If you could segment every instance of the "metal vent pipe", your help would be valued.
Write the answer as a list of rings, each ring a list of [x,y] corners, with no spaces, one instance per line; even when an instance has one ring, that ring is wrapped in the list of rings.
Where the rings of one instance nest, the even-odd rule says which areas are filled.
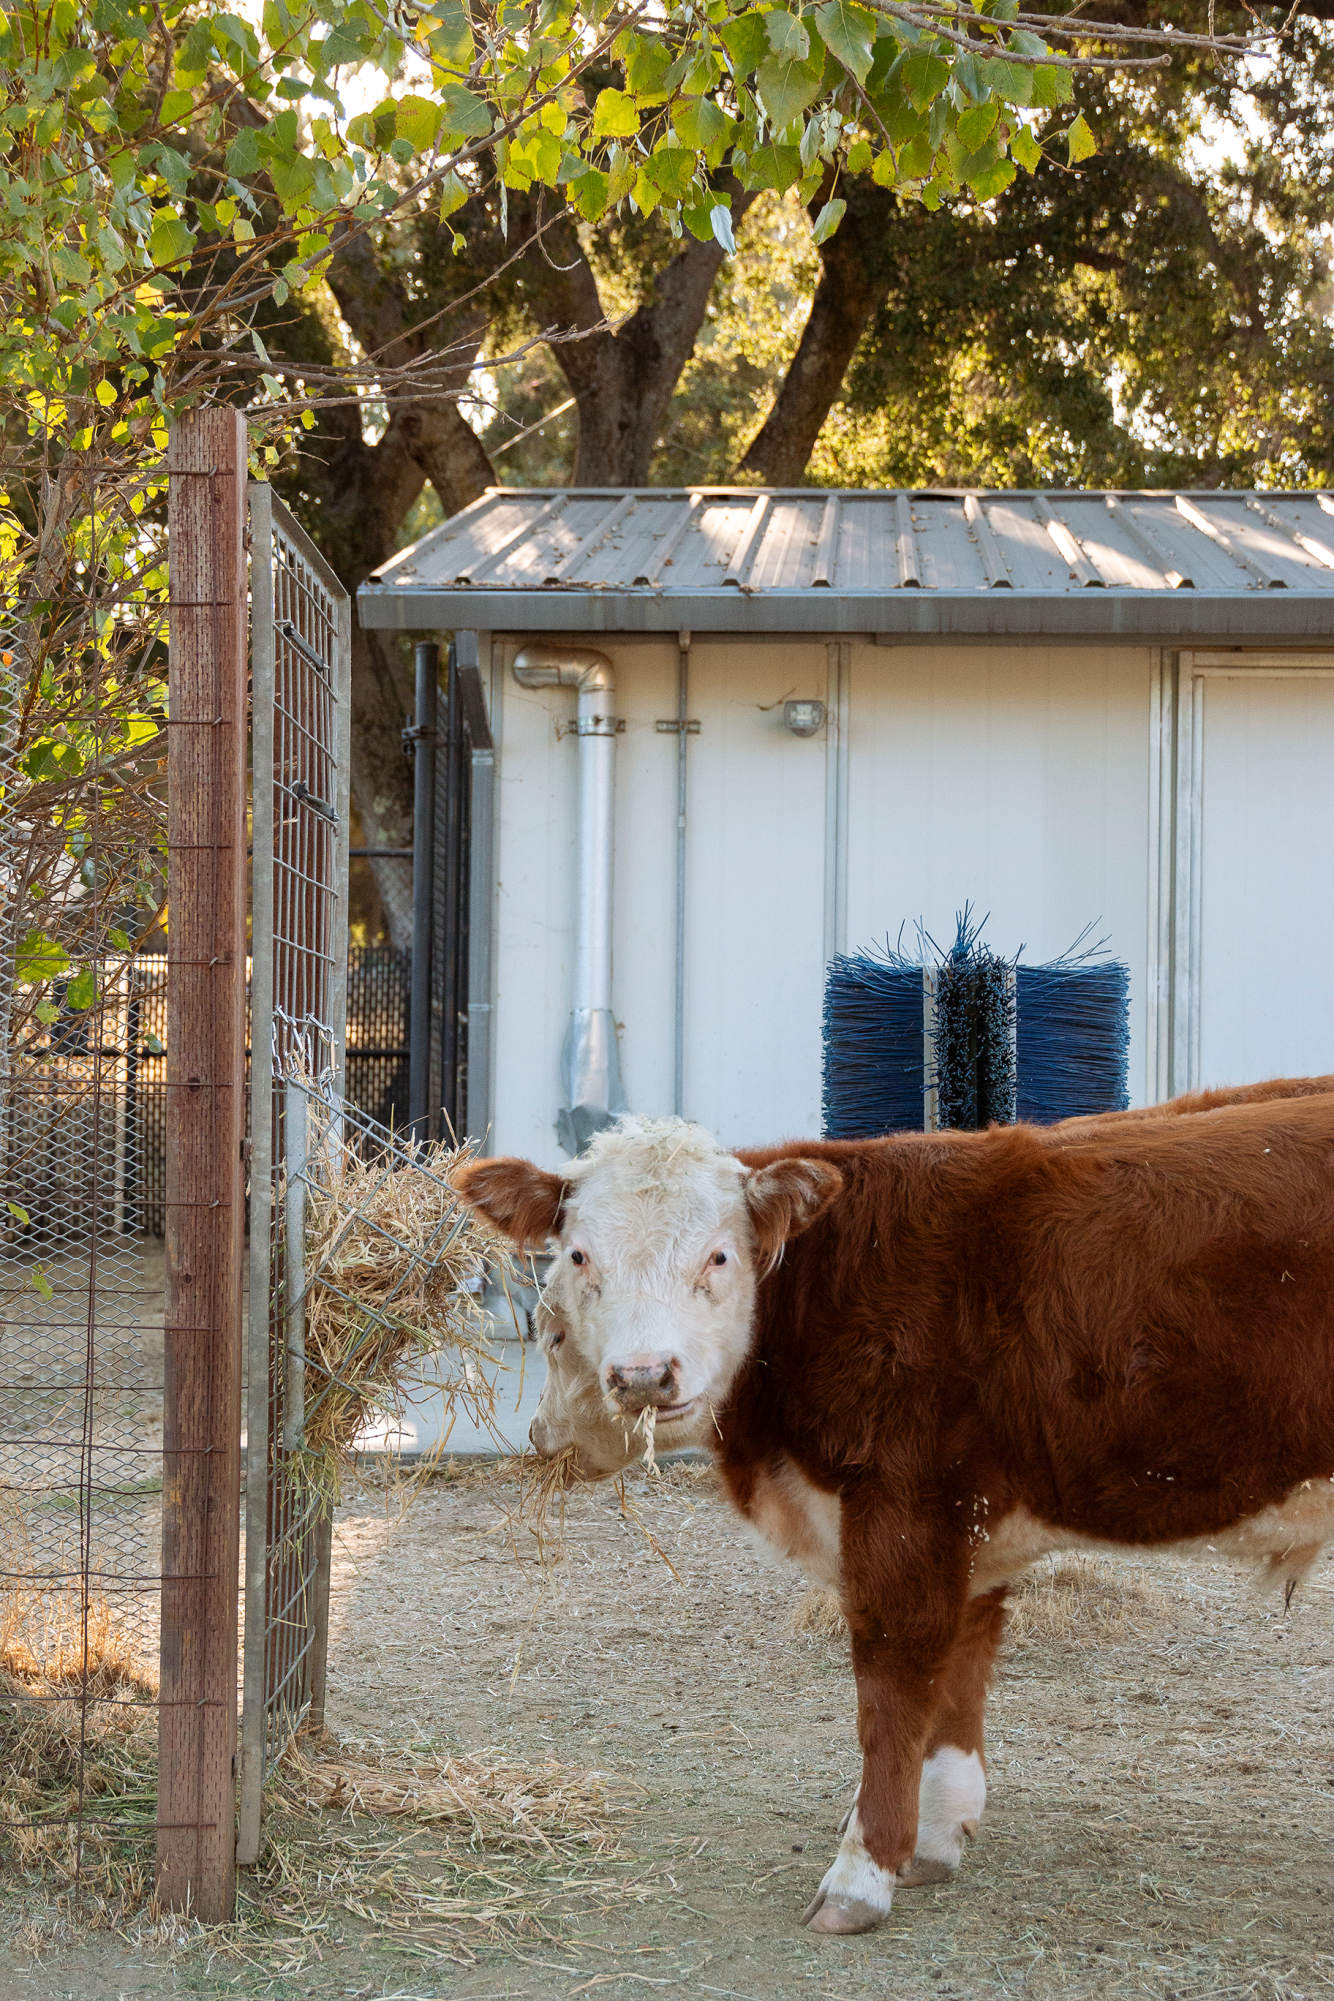
[[[622,1086],[612,1002],[612,904],[615,753],[614,674],[611,659],[596,650],[548,643],[525,644],[512,666],[516,682],[527,688],[563,686],[576,688],[579,773],[575,956],[571,1014],[562,1056],[563,1104],[556,1123],[560,1144],[571,1156],[580,1153],[594,1134],[629,1109]]]

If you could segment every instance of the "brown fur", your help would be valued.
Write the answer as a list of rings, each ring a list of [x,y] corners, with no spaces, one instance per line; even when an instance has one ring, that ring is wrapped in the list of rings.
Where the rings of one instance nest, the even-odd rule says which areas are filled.
[[[911,1865],[921,1758],[938,1742],[980,1749],[981,1705],[999,1631],[1001,1591],[969,1601],[970,1567],[981,1536],[1018,1508],[1052,1527],[1134,1547],[1218,1534],[1308,1482],[1334,1477],[1334,1095],[1276,1094],[1273,1085],[1242,1094],[1199,1094],[1195,1104],[1054,1129],[996,1128],[984,1134],[857,1143],[800,1143],[740,1156],[757,1169],[796,1156],[838,1168],[843,1191],[760,1283],[751,1353],[718,1419],[717,1457],[734,1502],[746,1510],[760,1469],[786,1454],[815,1486],[841,1496],[844,1593],[859,1691],[859,1728],[866,1762],[860,1809],[868,1853],[887,1870]]]
[[[804,1157],[779,1160],[756,1171],[746,1185],[744,1193],[750,1221],[755,1235],[757,1260],[762,1269],[772,1265],[782,1253],[785,1243],[809,1227],[833,1202],[842,1188],[842,1178],[836,1166]]]
[[[452,1183],[459,1194],[497,1229],[522,1248],[540,1248],[559,1230],[569,1184],[560,1177],[514,1157],[496,1157],[470,1161],[457,1170]]]

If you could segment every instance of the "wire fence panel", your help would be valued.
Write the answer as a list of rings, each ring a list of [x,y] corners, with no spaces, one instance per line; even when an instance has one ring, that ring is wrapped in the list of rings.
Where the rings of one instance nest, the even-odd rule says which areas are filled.
[[[304,1373],[300,1303],[303,1292],[305,1101],[290,1079],[342,1080],[346,1039],[351,600],[309,539],[267,485],[251,486],[253,786],[250,1322],[248,1342],[245,1632],[239,1861],[259,1859],[263,1779],[308,1715],[322,1713],[322,1635],[327,1606],[328,1527],[323,1498],[302,1476]]]
[[[378,1125],[402,1133],[408,1121],[408,1080],[411,985],[411,953],[386,947],[350,948],[348,958],[345,1096]]]
[[[120,720],[107,712],[99,663],[70,668],[53,699],[36,653],[0,628],[0,1693],[6,1746],[4,1832],[22,1829],[27,1867],[52,1862],[78,1885],[87,1823],[127,1829],[151,1844],[151,1818],[113,1793],[85,1799],[84,1774],[108,1729],[139,1746],[149,1771],[157,1694],[163,1487],[163,1258],[145,1220],[149,1203],[162,1204],[161,1177],[146,1195],[142,1164],[143,1070],[136,1060],[146,1017],[165,1006],[164,957],[131,950],[161,898],[164,830],[155,784],[165,739],[148,718],[139,764],[126,765]],[[26,1731],[41,1729],[48,1759],[68,1756],[75,1783],[36,1766],[29,1785],[10,1785]],[[119,789],[104,798],[95,778],[109,745],[122,755]],[[141,1723],[124,1724],[129,1707],[149,1712]]]

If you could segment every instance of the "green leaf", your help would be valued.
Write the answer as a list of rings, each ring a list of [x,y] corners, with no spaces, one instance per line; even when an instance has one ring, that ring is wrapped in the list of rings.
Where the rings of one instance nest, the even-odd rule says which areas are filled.
[[[406,140],[416,153],[429,151],[434,142],[440,123],[440,107],[434,102],[417,94],[407,94],[396,101],[396,132],[398,137]]]
[[[737,16],[720,28],[719,38],[731,58],[735,74],[740,79],[744,79],[769,56],[770,46],[765,27],[766,16],[753,10]]]
[[[863,173],[872,163],[872,147],[867,139],[859,139],[848,150],[845,163],[848,172],[855,174]]]
[[[429,0],[429,4],[422,10],[434,20],[429,39],[433,56],[439,61],[453,68],[466,72],[472,61],[474,50],[473,30],[464,0]]]
[[[935,154],[927,135],[919,134],[907,142],[900,152],[898,166],[903,177],[912,180],[924,179],[931,173]]]
[[[998,120],[999,107],[995,102],[968,108],[960,114],[957,123],[958,136],[966,151],[971,153],[980,148],[990,136]]]
[[[470,190],[458,173],[451,169],[440,182],[440,199],[439,214],[442,220],[454,213],[470,199]]]
[[[95,976],[92,968],[84,967],[70,980],[65,991],[65,1003],[68,1008],[78,1011],[86,1011],[94,1005],[97,997]]]
[[[625,53],[624,58],[627,88],[642,106],[665,101],[667,94],[667,75],[672,65],[671,49],[656,37],[635,35]]]
[[[591,169],[569,185],[569,197],[572,205],[587,221],[596,221],[605,211],[609,203],[610,185],[608,176],[599,170]]]
[[[1079,113],[1067,134],[1069,150],[1069,164],[1072,166],[1096,153],[1097,147],[1093,134],[1083,114]]]
[[[49,1302],[54,1299],[54,1290],[49,1280],[40,1267],[34,1267],[29,1276],[31,1284],[44,1300]]]
[[[823,244],[836,230],[846,211],[846,202],[840,198],[825,202],[816,218],[813,233],[813,241],[817,246]]]
[[[877,29],[876,16],[853,0],[827,0],[814,10],[814,19],[825,45],[843,66],[859,83],[864,83],[872,65]]]
[[[165,1047],[156,1034],[150,1031],[143,1036],[143,1048],[146,1053],[155,1056],[162,1056],[166,1054]]]
[[[616,145],[611,148],[609,163],[609,205],[616,205],[633,190],[639,175],[639,164],[636,155]]]
[[[814,101],[820,90],[823,68],[822,60],[801,60],[773,57],[759,68],[756,79],[757,92],[774,129],[781,132]]]
[[[119,927],[112,927],[108,933],[108,941],[117,951],[128,952],[131,948],[131,941],[127,933]]]
[[[28,932],[20,943],[15,958],[15,979],[22,984],[36,984],[58,977],[66,971],[70,962],[67,954],[62,947],[39,930],[33,929]]]
[[[683,145],[699,152],[707,152],[709,148],[728,137],[730,121],[716,104],[708,97],[689,97],[678,100],[673,110],[673,122],[676,133]]]
[[[748,191],[770,189],[781,193],[796,184],[801,174],[800,154],[798,147],[767,144],[756,147],[743,164],[738,156],[736,170],[742,186]]]
[[[618,89],[608,88],[599,92],[594,113],[593,138],[616,137],[636,137],[639,130],[639,119],[633,96]]]
[[[667,200],[680,201],[686,197],[694,181],[695,169],[695,154],[683,148],[662,147],[656,150],[646,163],[644,171],[652,183]]]
[[[158,213],[149,240],[149,254],[156,265],[169,265],[187,257],[194,248],[195,239],[193,234],[181,219],[170,210]]]
[[[774,55],[804,62],[810,53],[809,35],[799,18],[783,8],[774,8],[763,16],[765,31],[770,50]]]
[[[1031,102],[1035,108],[1048,109],[1073,101],[1073,87],[1070,72],[1061,68],[1043,66],[1033,70],[1033,90]]]
[[[441,132],[470,138],[486,136],[492,129],[492,115],[484,100],[462,85],[451,84],[441,91]]]
[[[872,180],[877,186],[888,187],[896,185],[897,169],[893,154],[886,149],[876,157],[872,169]]]
[[[9,1212],[25,1227],[30,1225],[30,1215],[26,1209],[11,1200],[6,1205]]]
[[[42,1001],[37,1004],[35,1011],[37,1019],[47,1026],[59,1020],[60,1008],[50,1001]]]
[[[1010,154],[1026,172],[1033,172],[1042,158],[1042,149],[1031,129],[1025,125],[1020,125],[1010,139]]]
[[[714,240],[711,205],[707,200],[682,207],[682,220],[693,236],[698,240],[709,243]]]
[[[728,254],[734,256],[736,252],[732,218],[730,207],[724,204],[715,204],[710,212],[712,232],[715,239]]]
[[[905,59],[900,74],[903,86],[914,108],[920,112],[937,98],[949,80],[950,73],[948,65],[938,57],[922,52],[915,52]]]
[[[978,175],[968,177],[970,186],[976,198],[985,203],[998,195],[1015,180],[1017,171],[1012,159],[1001,159]]]
[[[227,172],[239,179],[257,173],[260,164],[258,131],[252,127],[242,127],[228,145],[226,157]]]

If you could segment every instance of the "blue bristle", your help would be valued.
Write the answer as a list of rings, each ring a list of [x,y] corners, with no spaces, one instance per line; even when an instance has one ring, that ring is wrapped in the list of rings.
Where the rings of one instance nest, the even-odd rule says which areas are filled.
[[[882,953],[849,954],[833,959],[827,973],[823,1022],[825,1047],[823,1117],[825,1135],[830,1138],[878,1137],[891,1132],[921,1129],[923,1118],[923,978],[921,962],[909,960],[887,946]]]
[[[1093,961],[1071,957],[1045,966],[1017,968],[1017,1118],[1046,1124],[1069,1116],[1125,1109],[1128,1104],[1129,968],[1116,960]]]
[[[1128,1103],[1129,971],[1120,961],[1095,959],[1097,945],[1083,949],[1086,931],[1063,958],[1041,967],[1013,967],[979,941],[985,922],[964,908],[952,948],[944,953],[920,924],[916,958],[892,949],[840,956],[829,966],[824,1003],[824,1131],[829,1138],[866,1138],[921,1128],[924,1096],[923,965],[935,965],[933,1023],[938,1114],[942,1126],[965,1129],[1016,1118],[1047,1124],[1065,1117],[1125,1108]]]

